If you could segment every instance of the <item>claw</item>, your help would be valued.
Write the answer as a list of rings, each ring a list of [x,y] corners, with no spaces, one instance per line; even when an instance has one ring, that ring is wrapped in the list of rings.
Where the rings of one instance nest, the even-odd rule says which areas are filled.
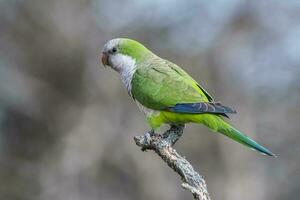
[[[152,129],[146,133],[147,135],[147,133],[151,135],[149,136],[154,136],[156,134],[154,130],[155,129]]]
[[[144,136],[145,144],[149,145],[151,140],[151,133],[147,132]]]
[[[155,133],[154,130],[150,130],[150,131],[145,133],[143,137],[144,142],[145,146],[141,148],[142,151],[146,151],[147,150],[147,146],[149,146],[151,141],[151,135],[152,137]]]

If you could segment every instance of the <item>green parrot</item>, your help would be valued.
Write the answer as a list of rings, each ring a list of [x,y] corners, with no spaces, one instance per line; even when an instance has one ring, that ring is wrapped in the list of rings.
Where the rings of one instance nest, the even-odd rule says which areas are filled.
[[[106,43],[102,51],[102,62],[104,66],[109,66],[120,74],[121,79],[129,94],[134,100],[140,109],[145,115],[153,131],[154,131],[164,124],[177,125],[183,125],[187,123],[194,123],[203,124],[214,131],[221,133],[242,144],[260,152],[265,155],[274,156],[274,154],[266,148],[260,145],[224,121],[223,117],[228,117],[228,114],[236,113],[236,111],[219,103],[214,101],[211,95],[204,89],[187,73],[181,68],[175,64],[167,60],[160,58],[138,42],[134,40],[123,38],[111,39]]]

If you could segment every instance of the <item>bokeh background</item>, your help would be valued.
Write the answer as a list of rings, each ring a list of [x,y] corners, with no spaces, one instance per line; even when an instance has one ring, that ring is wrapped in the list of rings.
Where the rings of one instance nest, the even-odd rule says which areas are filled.
[[[143,153],[134,143],[133,136],[142,134],[149,129],[143,116],[122,86],[118,74],[111,70],[103,68],[100,63],[100,51],[106,41],[118,37],[128,37],[140,41],[159,55],[180,65],[218,100],[238,110],[238,114],[231,117],[231,123],[276,153],[278,158],[263,156],[240,145],[199,125],[188,125],[182,139],[175,145],[178,152],[186,157],[207,180],[208,189],[213,199],[232,200],[270,200],[299,199],[300,193],[300,31],[300,1],[294,0],[285,1],[193,0],[189,1],[129,0],[110,1],[98,0],[0,0],[0,200],[109,200],[192,199],[192,195],[181,188],[179,177],[152,152]]]

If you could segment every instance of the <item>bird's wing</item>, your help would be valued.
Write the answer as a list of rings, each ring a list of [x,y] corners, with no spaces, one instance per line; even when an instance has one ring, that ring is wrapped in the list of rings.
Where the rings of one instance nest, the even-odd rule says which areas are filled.
[[[183,70],[176,65],[168,61],[160,59],[154,59],[146,66],[137,69],[132,80],[132,94],[134,98],[146,107],[156,110],[168,110],[172,112],[183,113],[214,113],[218,114],[233,113],[233,110],[218,103],[214,103],[212,97],[192,78]]]

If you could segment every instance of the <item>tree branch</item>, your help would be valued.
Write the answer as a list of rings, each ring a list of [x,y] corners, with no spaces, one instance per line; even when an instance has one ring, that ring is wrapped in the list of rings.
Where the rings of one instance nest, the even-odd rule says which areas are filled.
[[[183,133],[184,126],[178,126],[172,125],[171,128],[161,135],[159,134],[155,134],[153,131],[149,132],[142,136],[135,136],[134,139],[136,144],[142,148],[142,151],[151,150],[155,151],[168,165],[170,167],[181,176],[182,182],[183,180],[182,187],[188,190],[193,194],[195,200],[210,200],[210,198],[206,185],[204,178],[195,171],[192,166],[184,157],[180,156],[172,146],[176,143]]]

